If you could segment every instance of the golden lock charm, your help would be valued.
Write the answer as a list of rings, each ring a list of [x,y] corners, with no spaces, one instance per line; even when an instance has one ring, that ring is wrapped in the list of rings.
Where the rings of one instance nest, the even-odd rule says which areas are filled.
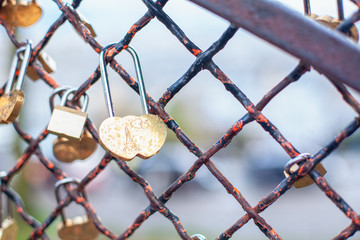
[[[304,154],[299,154],[299,155],[288,162],[285,166],[284,173],[286,177],[288,177],[299,169],[299,164],[304,162],[309,159],[311,155],[307,153],[302,153]],[[305,175],[305,176],[301,178],[294,183],[295,188],[302,188],[310,185],[314,183],[312,179],[309,175]],[[322,176],[324,176],[327,172],[324,167],[321,163],[320,163],[315,166],[314,170],[316,170]]]
[[[88,103],[88,97],[86,93],[84,95],[84,100],[81,112],[75,109],[65,106],[67,102],[68,98],[71,93],[76,92],[76,89],[68,89],[64,94],[61,99],[61,103],[54,108],[47,128],[49,132],[62,137],[72,138],[78,140],[81,138],[82,132],[87,119],[87,115],[86,111]]]
[[[100,55],[100,62],[101,76],[109,117],[102,122],[99,129],[100,144],[112,155],[117,158],[127,161],[131,160],[136,156],[146,159],[158,153],[165,141],[167,133],[167,129],[164,123],[157,115],[149,114],[147,105],[146,94],[141,71],[139,59],[134,49],[129,46],[125,49],[131,54],[135,63],[142,106],[145,114],[141,116],[127,116],[123,118],[114,116],[114,112],[110,92],[105,61],[105,52],[115,44],[111,44],[103,49]]]
[[[23,84],[25,73],[28,66],[31,55],[31,43],[27,40],[25,46],[21,47],[17,50],[12,63],[9,79],[6,85],[4,93],[0,98],[0,123],[6,124],[14,121],[18,116],[20,112],[22,106],[24,102],[24,93],[21,89]],[[20,69],[19,75],[16,79],[16,71],[18,67],[20,60],[19,54],[24,54]],[[15,80],[17,85],[14,88]]]
[[[0,9],[0,15],[8,24],[14,28],[19,27],[27,27],[32,25],[37,22],[40,18],[42,14],[42,10],[41,8],[35,0],[33,0],[28,2],[26,1],[7,1],[5,5],[1,8]]]
[[[66,162],[71,162],[75,160],[83,160],[87,158],[96,150],[97,146],[97,142],[93,139],[91,133],[85,128],[82,134],[80,140],[72,139],[74,138],[60,137],[56,138],[53,143],[53,151],[54,155],[59,161]],[[54,97],[63,93],[63,97],[72,92],[76,92],[76,89],[71,89],[65,86],[60,88],[55,89],[54,93],[51,96],[49,100],[51,110],[55,109],[54,108]],[[84,104],[87,104],[85,100]]]
[[[62,221],[57,228],[60,239],[65,240],[91,240],[95,239],[99,235],[99,231],[96,228],[94,224],[90,219],[89,216],[78,216],[74,218],[70,219],[65,217],[64,211],[61,211],[61,215]],[[60,195],[60,187],[64,187],[69,184],[75,185],[73,186],[78,188],[79,181],[75,179],[70,178],[66,178],[59,181],[55,184],[55,192],[57,201],[59,204],[61,200]],[[87,202],[87,197],[84,191],[82,191],[79,193]]]
[[[97,142],[93,138],[90,132],[85,128],[80,140],[76,140],[69,138],[63,137],[59,137],[54,140],[53,145],[53,151],[54,155],[59,161],[66,162],[71,162],[75,160],[83,160],[87,158],[94,153],[97,148]]]
[[[7,215],[4,219],[3,213],[5,213],[5,212],[2,208],[2,193],[0,190],[0,202],[1,200],[0,207],[0,240],[16,240],[17,232],[18,232],[18,228],[17,224],[12,215],[12,211],[9,199],[6,197]],[[1,171],[0,176],[0,180],[6,173]]]

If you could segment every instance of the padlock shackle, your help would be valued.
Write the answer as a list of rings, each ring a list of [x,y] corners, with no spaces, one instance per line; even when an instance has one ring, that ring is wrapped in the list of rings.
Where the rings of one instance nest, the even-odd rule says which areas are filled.
[[[4,216],[5,212],[3,208],[3,200],[2,195],[3,197],[3,192],[1,190],[2,181],[1,179],[6,176],[7,176],[7,173],[5,171],[1,171],[0,174],[0,229],[2,228],[2,224],[4,219]],[[12,211],[10,203],[8,196],[6,199],[7,215],[8,216],[12,217]]]
[[[61,180],[60,180],[55,183],[55,194],[58,205],[59,204],[61,200],[60,192],[60,187],[64,186],[66,184],[74,184],[78,186],[80,182],[78,179],[74,178],[65,178]],[[63,208],[60,213],[63,222],[65,225],[66,219],[65,214],[63,210]],[[81,193],[85,200],[87,201],[87,196],[83,189],[81,192]]]
[[[109,48],[113,47],[116,43],[112,43],[103,48],[103,49],[100,53],[100,70],[102,83],[106,104],[108,111],[108,115],[109,117],[113,117],[115,116],[113,106],[110,90],[108,76],[106,68],[107,63],[106,62],[106,53]],[[127,50],[131,55],[133,59],[135,67],[138,82],[140,98],[144,114],[148,114],[149,113],[149,109],[148,109],[146,92],[139,58],[135,50],[130,46],[124,49]]]
[[[144,81],[141,68],[140,61],[140,60],[136,51],[130,46],[124,49],[129,52],[131,55],[133,59],[135,65],[136,73],[138,81],[139,90],[140,96],[143,112],[145,114],[149,114],[149,109],[147,103],[147,99]]]
[[[66,103],[70,94],[76,92],[77,90],[76,88],[72,88],[67,90],[66,90],[61,99],[60,105],[62,106],[66,106]],[[84,96],[84,99],[81,109],[82,112],[86,112],[88,106],[89,100],[89,98],[87,94],[85,93],[81,96]]]
[[[31,47],[31,41],[27,40],[26,41],[26,45],[21,47],[17,49],[15,54],[13,58],[12,64],[10,69],[9,78],[5,89],[5,93],[9,93],[12,89],[13,90],[15,78],[16,78],[16,71],[18,67],[19,63],[21,59],[19,55],[19,54],[23,53],[22,60],[18,77],[17,78],[16,83],[15,90],[21,90],[24,80],[24,79],[31,55],[32,50]]]
[[[71,88],[70,86],[62,86],[60,87],[59,87],[55,89],[54,90],[52,94],[49,99],[49,101],[51,112],[53,111],[54,107],[54,99],[56,95],[60,95],[59,96],[61,101],[61,97],[60,94]]]

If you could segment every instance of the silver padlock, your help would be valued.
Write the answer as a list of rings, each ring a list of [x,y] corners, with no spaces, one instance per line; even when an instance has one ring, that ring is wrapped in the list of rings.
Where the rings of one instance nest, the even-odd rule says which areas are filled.
[[[0,190],[0,240],[16,240],[16,238],[18,230],[18,226],[15,220],[12,215],[12,211],[9,199],[7,197],[5,202],[7,207],[7,215],[4,219],[3,214],[5,212],[2,207],[2,193]],[[1,178],[7,174],[4,172],[0,172],[0,186],[1,184]]]
[[[70,94],[75,92],[78,90],[73,88],[66,91],[62,97],[60,105],[58,105],[53,109],[52,114],[47,129],[49,132],[62,137],[67,137],[67,138],[79,140],[83,132],[84,126],[86,122],[88,114],[86,112],[87,107],[89,99],[88,100],[88,95],[84,92],[84,98],[81,111],[76,110],[76,109],[65,106],[67,101]]]

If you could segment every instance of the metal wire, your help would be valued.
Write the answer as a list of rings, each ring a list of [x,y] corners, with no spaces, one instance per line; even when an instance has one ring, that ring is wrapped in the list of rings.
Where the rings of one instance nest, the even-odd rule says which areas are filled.
[[[113,70],[118,73],[131,89],[139,93],[139,85],[114,58],[121,50],[127,49],[131,40],[151,21],[160,21],[196,59],[180,79],[168,87],[159,100],[155,101],[147,94],[147,102],[153,114],[157,114],[162,119],[169,129],[175,133],[178,139],[197,159],[190,168],[175,181],[160,195],[156,195],[145,178],[130,168],[127,163],[106,153],[95,168],[76,184],[78,188],[68,188],[66,194],[44,220],[40,222],[32,216],[26,208],[20,195],[10,187],[14,175],[20,172],[31,156],[35,158],[52,174],[60,181],[69,177],[67,173],[44,156],[42,148],[40,144],[48,134],[45,126],[36,138],[25,132],[17,120],[13,124],[19,136],[27,143],[27,147],[14,166],[6,171],[5,175],[1,177],[1,190],[16,206],[17,212],[33,230],[28,239],[50,239],[46,234],[46,230],[70,203],[75,202],[84,208],[88,216],[92,220],[99,232],[110,239],[127,239],[153,214],[158,212],[172,223],[181,239],[191,239],[181,221],[166,204],[185,183],[193,180],[199,168],[207,168],[210,172],[233,197],[246,213],[233,224],[223,231],[216,239],[229,239],[246,224],[252,219],[261,232],[270,239],[282,239],[276,231],[259,213],[264,211],[286,193],[298,179],[309,174],[321,191],[351,220],[351,224],[333,239],[347,239],[360,230],[360,218],[356,211],[340,196],[314,168],[337,148],[360,127],[360,119],[357,115],[335,138],[331,140],[317,152],[308,154],[306,160],[297,162],[299,166],[298,170],[283,179],[275,189],[269,194],[265,196],[253,207],[236,187],[228,180],[211,159],[220,149],[225,149],[237,134],[249,123],[255,122],[271,135],[289,156],[290,159],[294,159],[301,154],[295,147],[262,112],[268,103],[292,83],[299,80],[305,73],[309,71],[311,66],[300,59],[299,65],[272,89],[255,105],[243,92],[213,61],[213,57],[223,49],[238,30],[238,26],[231,24],[218,39],[205,51],[201,50],[165,12],[163,8],[169,0],[159,0],[155,2],[148,0],[143,1],[148,10],[130,29],[120,41],[110,51],[100,51],[104,48],[94,38],[76,13],[76,9],[82,1],[78,0],[72,2],[71,7],[60,0],[54,0],[62,14],[59,18],[54,21],[44,36],[33,48],[31,53],[30,64],[43,81],[50,87],[54,89],[60,89],[64,87],[45,71],[35,60],[64,22],[68,21],[94,51],[100,54],[103,59],[113,59],[109,62]],[[216,143],[204,152],[186,135],[165,109],[166,105],[202,70],[208,70],[233,96],[247,111],[245,115],[233,124]],[[86,193],[85,187],[99,175],[110,162],[114,162],[128,177],[142,187],[149,203],[138,215],[134,221],[119,235],[114,234],[102,222],[90,202],[84,197]],[[360,105],[347,89],[344,84],[328,76],[329,80],[341,94],[346,104],[350,106],[360,115]],[[87,80],[83,82],[74,94],[73,102],[77,100],[98,81],[101,75],[101,68],[97,67]],[[5,20],[0,17],[0,23],[4,28],[9,38],[16,48],[20,48],[24,45],[17,41],[16,34]],[[347,32],[350,25],[359,20],[359,12],[350,16],[338,27],[339,31]],[[86,128],[98,143],[98,134],[92,121],[88,118]],[[310,1],[304,1],[305,13],[310,14]],[[342,18],[342,1],[337,1],[339,5],[339,17]],[[198,238],[203,238],[199,234],[194,236]],[[2,88],[0,94],[4,94],[4,88]],[[285,34],[292,35],[291,31]]]

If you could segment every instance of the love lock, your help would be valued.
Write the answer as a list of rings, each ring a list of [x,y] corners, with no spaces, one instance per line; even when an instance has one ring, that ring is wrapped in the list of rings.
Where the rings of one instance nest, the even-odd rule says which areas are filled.
[[[16,238],[18,230],[18,226],[15,220],[12,215],[12,211],[10,203],[10,202],[7,196],[6,200],[7,210],[7,215],[4,220],[3,215],[3,213],[5,213],[4,209],[2,209],[2,193],[0,190],[0,236],[0,240],[16,240]],[[7,174],[5,172],[1,172],[0,175],[0,184],[1,182],[1,177],[2,177]]]
[[[304,154],[300,154],[296,157],[291,160],[285,165],[284,172],[285,176],[288,177],[295,172],[299,170],[300,167],[299,164],[304,162],[310,158],[312,156],[308,153],[302,153]],[[314,182],[311,177],[308,174],[306,175],[295,182],[294,185],[297,188],[302,188],[310,185],[314,183]],[[325,175],[327,171],[321,163],[319,163],[315,166],[314,170],[316,170],[321,176]]]
[[[111,44],[103,49],[100,54],[100,63],[101,77],[103,85],[105,98],[108,110],[109,117],[102,122],[99,129],[99,134],[100,144],[115,157],[127,161],[131,160],[136,156],[146,159],[158,153],[165,141],[167,133],[166,125],[163,122],[157,115],[149,114],[147,103],[145,88],[142,75],[139,58],[134,49],[129,46],[125,49],[132,55],[135,65],[138,82],[141,101],[144,113],[142,116],[127,116],[123,118],[119,117],[114,117],[114,113],[107,75],[105,60],[105,52],[115,44]]]
[[[86,129],[84,129],[81,135],[81,139],[77,139],[60,136],[54,140],[53,145],[53,151],[54,155],[59,161],[66,162],[71,162],[75,160],[83,160],[89,157],[97,148],[97,142],[93,138],[89,131]],[[63,93],[63,98],[67,98],[69,93],[77,91],[75,89],[71,89],[65,86],[66,87],[57,88],[51,96],[49,100],[51,109],[54,109],[54,97]],[[62,114],[65,114],[60,111],[60,120]],[[85,100],[83,104],[87,104]],[[84,105],[82,110],[86,110],[84,107]],[[69,126],[64,126],[65,129]],[[71,125],[73,123],[67,123]]]
[[[85,129],[80,140],[76,140],[69,138],[63,137],[59,137],[54,140],[53,145],[53,151],[54,155],[59,161],[66,162],[71,162],[75,160],[83,160],[87,158],[94,153],[97,148],[97,142],[93,138],[89,131]]]
[[[81,111],[79,111],[73,108],[65,106],[67,102],[68,98],[71,93],[76,92],[76,89],[68,89],[64,94],[61,99],[61,104],[54,107],[47,129],[49,132],[62,137],[72,138],[78,140],[80,139],[87,119],[87,115],[86,111],[88,104],[88,95],[84,92],[84,100],[83,105]]]
[[[21,47],[17,49],[16,53],[13,59],[10,71],[9,79],[7,82],[6,87],[4,93],[0,98],[0,123],[5,124],[13,122],[18,116],[24,102],[24,93],[21,89],[23,84],[25,73],[28,66],[31,55],[31,42],[26,39],[26,45]],[[24,53],[19,74],[16,80],[16,73],[20,60],[19,54]],[[15,80],[16,82],[15,90],[14,88]]]
[[[61,215],[62,221],[57,227],[59,237],[63,240],[91,240],[95,239],[99,235],[99,231],[98,231],[93,223],[88,216],[78,216],[74,218],[70,219],[66,218],[64,213],[65,212],[61,211]],[[59,181],[55,184],[55,192],[57,201],[59,204],[61,200],[59,191],[61,187],[67,184],[72,184],[78,186],[79,182],[78,180],[70,178],[66,178]],[[87,196],[83,190],[80,195],[87,201]]]
[[[1,8],[0,9],[0,16],[5,19],[5,20],[8,24],[14,28],[19,27],[27,27],[32,25],[38,21],[42,15],[42,10],[41,8],[35,0],[33,0],[29,2],[17,1],[7,1],[6,5]]]

